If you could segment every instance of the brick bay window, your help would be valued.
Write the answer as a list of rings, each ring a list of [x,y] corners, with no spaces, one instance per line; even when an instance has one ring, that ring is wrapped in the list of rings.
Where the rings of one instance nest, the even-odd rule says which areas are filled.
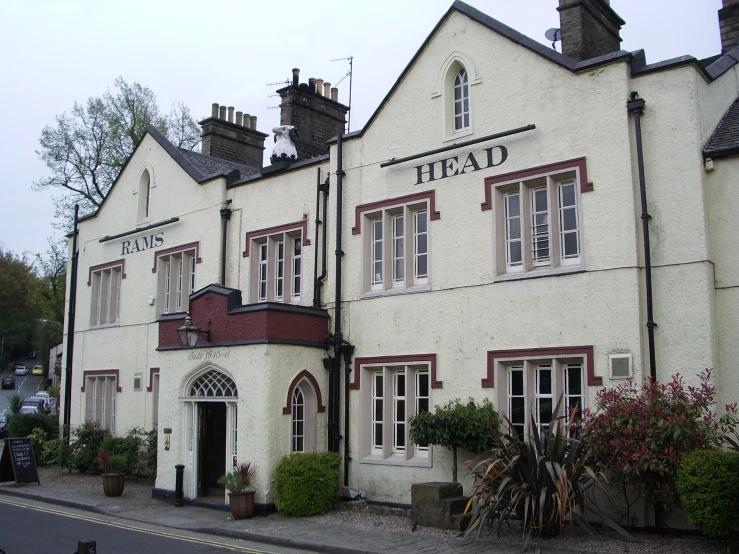
[[[307,222],[303,220],[295,223],[249,232],[246,236],[246,249],[243,255],[251,259],[249,297],[251,303],[266,302],[276,302],[300,304],[301,300],[303,271],[303,246],[310,245],[307,235]]]
[[[507,416],[518,435],[522,437],[527,436],[533,419],[540,432],[548,427],[558,400],[562,398],[559,415],[568,419],[572,409],[577,408],[579,414],[587,404],[587,386],[602,384],[602,379],[593,376],[593,346],[561,347],[524,350],[488,351],[488,377],[482,381],[484,387],[494,387],[496,402],[499,411]]]
[[[370,463],[418,466],[428,467],[432,464],[428,445],[417,445],[410,442],[408,419],[417,413],[429,411],[431,406],[432,389],[441,387],[441,383],[435,380],[436,355],[426,355],[371,358],[357,358],[356,364],[359,369],[358,380],[351,387],[361,389],[361,462]]]
[[[352,230],[353,234],[361,234],[363,255],[362,274],[362,292],[366,295],[370,295],[430,289],[430,222],[440,217],[434,206],[434,191],[422,193],[355,207],[355,226]]]
[[[196,264],[201,262],[198,254],[199,248],[198,243],[191,243],[157,252],[155,256],[155,263],[152,271],[156,273],[158,281],[157,308],[158,313],[163,314],[186,312],[189,308],[189,297],[195,291],[196,279]]]
[[[94,266],[89,269],[88,285],[91,289],[91,306],[90,323],[92,327],[97,326],[114,325],[119,323],[122,279],[125,278],[123,259],[113,262]]]
[[[486,179],[485,184],[486,201],[482,206],[482,210],[491,209],[494,215],[495,252],[494,261],[496,278],[530,277],[550,273],[562,273],[583,270],[581,193],[591,191],[593,186],[587,183],[584,157],[576,160],[541,167]]]

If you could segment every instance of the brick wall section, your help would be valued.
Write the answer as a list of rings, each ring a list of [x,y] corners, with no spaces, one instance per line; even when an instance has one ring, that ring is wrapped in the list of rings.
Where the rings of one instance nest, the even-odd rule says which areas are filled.
[[[722,53],[724,53],[736,46],[739,38],[739,0],[723,0],[723,8],[718,11],[719,26],[721,35]]]
[[[263,168],[263,160],[264,142],[267,135],[258,131],[234,124],[227,121],[212,117],[200,122],[202,129],[202,154],[246,165],[258,169]]]
[[[606,0],[559,0],[560,24],[562,39],[562,50],[564,54],[576,60],[581,61],[620,50],[620,29],[624,22],[610,7]]]
[[[303,160],[328,153],[326,141],[344,131],[347,107],[324,96],[314,93],[305,83],[298,86],[291,85],[277,91],[281,98],[281,125],[293,125],[297,130],[299,135],[296,141],[296,147],[299,159]]]

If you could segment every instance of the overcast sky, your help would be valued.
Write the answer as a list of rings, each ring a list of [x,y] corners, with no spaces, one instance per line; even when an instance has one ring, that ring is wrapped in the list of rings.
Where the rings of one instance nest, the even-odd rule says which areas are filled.
[[[258,129],[268,133],[279,121],[278,98],[269,98],[277,87],[265,85],[290,78],[293,66],[301,69],[301,82],[312,76],[337,84],[348,72],[348,62],[330,60],[354,56],[351,131],[365,123],[429,33],[449,7],[452,0],[375,0],[368,2],[337,0],[264,2],[251,0],[212,0],[208,2],[185,0],[0,0],[0,69],[4,78],[0,90],[0,246],[17,253],[44,253],[53,230],[54,208],[50,192],[33,192],[31,184],[46,174],[46,167],[37,159],[38,139],[44,126],[54,123],[54,117],[89,97],[102,95],[118,76],[152,88],[164,113],[176,102],[184,102],[198,120],[210,114],[211,103],[218,102],[258,116]],[[645,49],[648,64],[686,54],[701,59],[720,52],[717,12],[722,0],[611,0],[611,7],[627,22],[621,32],[623,50]],[[469,4],[528,36],[550,46],[543,32],[559,25],[557,0],[469,0]],[[349,79],[339,83],[339,102],[348,103]]]

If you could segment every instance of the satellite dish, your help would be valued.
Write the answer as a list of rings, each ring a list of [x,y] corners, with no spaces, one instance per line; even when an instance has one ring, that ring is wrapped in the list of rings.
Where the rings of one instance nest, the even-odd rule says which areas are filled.
[[[556,45],[555,45],[557,41],[561,41],[561,30],[558,28],[550,28],[545,32],[545,36],[548,40],[552,41],[552,48],[556,50]]]

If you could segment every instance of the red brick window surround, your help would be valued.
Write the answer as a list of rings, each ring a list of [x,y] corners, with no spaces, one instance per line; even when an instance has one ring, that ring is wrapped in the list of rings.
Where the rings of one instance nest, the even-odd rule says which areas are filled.
[[[586,162],[584,157],[486,178],[484,186],[484,202],[480,205],[483,211],[493,211],[494,243],[494,271],[497,279],[535,277],[548,274],[567,273],[584,270],[583,239],[582,194],[593,190],[592,183],[588,183]]]
[[[561,397],[563,402],[560,414],[567,417],[572,409],[576,408],[580,411],[588,406],[588,386],[602,386],[602,378],[594,375],[593,345],[487,351],[487,375],[482,380],[482,388],[496,388],[494,395],[498,411],[507,415],[516,431],[522,436],[527,433],[533,418],[539,428],[548,425],[558,401]]]
[[[121,392],[118,369],[104,369],[102,370],[89,370],[83,371],[83,375],[81,391],[85,394],[85,420],[100,424],[101,427],[115,433],[117,393]]]
[[[246,232],[244,258],[249,257],[249,273],[250,277],[249,302],[253,303],[266,302],[276,302],[300,304],[304,278],[304,266],[303,247],[311,244],[307,234],[307,220]]]
[[[355,381],[350,388],[360,391],[360,447],[361,463],[431,467],[431,452],[428,445],[416,445],[410,439],[408,419],[415,414],[429,410],[433,407],[432,389],[441,388],[442,383],[436,379],[436,354],[369,357],[358,357],[354,359]]]
[[[186,312],[189,308],[189,297],[196,289],[196,265],[202,262],[199,252],[199,243],[197,241],[155,251],[152,272],[157,274],[157,314],[164,314]]]
[[[89,267],[89,272],[87,285],[91,288],[91,300],[90,323],[91,327],[113,325],[120,321],[120,314],[122,279],[126,277],[124,270],[125,260],[121,259]]]
[[[362,258],[361,289],[365,296],[409,291],[426,290],[430,288],[431,235],[429,222],[440,219],[440,212],[435,209],[435,190],[413,194],[361,205],[355,207],[355,223],[351,234],[360,234],[362,241]]]
[[[286,404],[283,408],[283,414],[290,415],[291,435],[291,452],[312,452],[316,450],[317,425],[315,414],[325,412],[319,385],[314,376],[306,370],[302,370],[295,377],[288,388]]]

